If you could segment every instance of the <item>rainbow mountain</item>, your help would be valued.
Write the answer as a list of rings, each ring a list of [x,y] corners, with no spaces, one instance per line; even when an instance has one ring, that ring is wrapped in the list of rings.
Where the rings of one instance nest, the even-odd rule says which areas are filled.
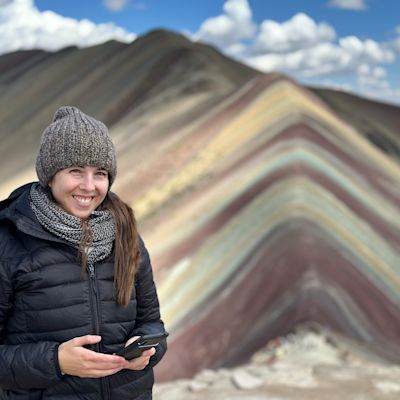
[[[169,352],[156,371],[160,381],[191,376],[203,368],[231,366],[244,362],[271,339],[291,332],[298,325],[316,323],[330,328],[389,361],[400,362],[400,108],[344,93],[304,87],[288,77],[277,74],[262,74],[223,56],[211,47],[191,42],[176,33],[157,30],[141,37],[130,45],[112,42],[86,49],[68,48],[55,53],[39,51],[19,52],[0,56],[0,94],[1,148],[0,193],[3,198],[17,185],[35,179],[33,165],[41,134],[57,107],[66,104],[75,105],[107,123],[114,138],[119,156],[118,176],[113,189],[134,207],[141,231],[151,255],[164,319],[170,333]]]

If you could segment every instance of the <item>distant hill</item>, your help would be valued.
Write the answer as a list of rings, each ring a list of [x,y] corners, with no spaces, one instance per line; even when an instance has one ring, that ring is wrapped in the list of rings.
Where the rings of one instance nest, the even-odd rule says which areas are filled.
[[[236,365],[247,361],[252,354],[274,338],[285,335],[301,324],[315,322],[347,337],[390,361],[400,362],[400,199],[399,108],[334,91],[307,88],[281,74],[262,74],[224,56],[211,47],[192,42],[175,33],[158,30],[139,38],[130,45],[114,42],[84,49],[70,48],[54,53],[39,51],[18,52],[0,57],[0,130],[1,147],[0,192],[4,198],[16,185],[35,179],[33,166],[42,131],[58,107],[67,104],[75,105],[107,123],[114,138],[118,153],[118,175],[112,189],[133,205],[144,238],[152,256],[163,316],[170,332],[169,351],[157,371],[159,379],[166,380],[192,376],[201,369]]]
[[[234,62],[207,46],[192,43],[182,36],[164,31],[154,31],[129,45],[113,41],[94,47],[82,49],[72,47],[53,53],[41,51],[24,51],[0,56],[0,103],[1,141],[0,158],[5,159],[13,152],[13,158],[0,170],[0,182],[32,165],[41,134],[56,109],[63,104],[73,104],[83,108],[88,113],[95,116],[111,126],[140,105],[141,109],[169,101],[170,99],[194,93],[212,93],[203,103],[203,107],[210,107],[222,97],[242,85],[255,75],[255,71]]]
[[[399,107],[370,100],[347,93],[334,90],[324,89],[311,89],[320,97],[332,108],[334,112],[348,123],[353,126],[370,141],[399,163],[400,161],[400,118]]]

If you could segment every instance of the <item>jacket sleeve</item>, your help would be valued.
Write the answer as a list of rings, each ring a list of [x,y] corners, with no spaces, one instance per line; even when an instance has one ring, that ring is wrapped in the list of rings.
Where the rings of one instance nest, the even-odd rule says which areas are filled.
[[[161,319],[160,314],[160,310],[156,287],[153,278],[152,268],[149,254],[142,240],[140,238],[140,243],[141,259],[135,282],[137,309],[137,314],[135,328],[131,336],[149,334],[161,332],[165,330],[163,321]],[[151,359],[150,366],[153,366],[159,362],[164,355],[167,349],[167,344],[165,340],[156,347],[156,353]]]
[[[12,285],[8,270],[8,263],[0,260],[0,388],[5,389],[17,390],[20,389],[26,389],[43,388],[51,386],[60,381],[61,377],[58,365],[58,343],[52,342],[47,342],[29,343],[14,345],[6,344],[5,341],[7,318],[12,309],[13,293]]]

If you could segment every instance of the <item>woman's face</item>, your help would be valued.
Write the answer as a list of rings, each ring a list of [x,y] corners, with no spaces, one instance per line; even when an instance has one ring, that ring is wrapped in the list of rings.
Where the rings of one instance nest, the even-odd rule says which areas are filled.
[[[84,167],[72,167],[60,170],[53,177],[49,184],[53,196],[56,202],[63,210],[72,215],[84,219],[88,218],[93,211],[102,203],[107,194],[109,186],[108,171],[95,167],[86,166]]]

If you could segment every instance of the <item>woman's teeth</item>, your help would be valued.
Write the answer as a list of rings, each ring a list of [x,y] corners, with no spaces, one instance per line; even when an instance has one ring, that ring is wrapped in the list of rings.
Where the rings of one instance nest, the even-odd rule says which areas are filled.
[[[88,204],[92,199],[92,197],[86,197],[78,196],[74,196],[74,197],[79,203],[84,204]]]

